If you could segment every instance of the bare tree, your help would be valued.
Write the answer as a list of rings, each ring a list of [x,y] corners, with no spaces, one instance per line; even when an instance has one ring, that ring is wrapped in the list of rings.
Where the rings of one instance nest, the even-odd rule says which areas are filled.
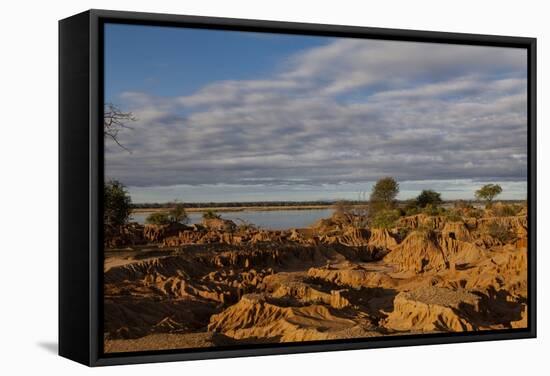
[[[137,121],[132,112],[124,112],[112,103],[106,103],[104,106],[104,136],[109,138],[113,140],[118,146],[127,151],[130,152],[127,148],[120,143],[118,139],[118,135],[121,129],[128,128],[126,129],[131,129],[127,124],[128,122]]]
[[[368,193],[365,191],[359,191],[358,194],[358,204],[354,210],[356,225],[361,228],[366,226],[368,222],[368,211],[367,206],[368,198]]]

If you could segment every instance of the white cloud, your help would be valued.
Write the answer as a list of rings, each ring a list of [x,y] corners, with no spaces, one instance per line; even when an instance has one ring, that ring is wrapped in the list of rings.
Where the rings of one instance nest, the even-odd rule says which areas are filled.
[[[391,175],[403,180],[479,179],[511,181],[526,180],[526,162],[526,52],[518,49],[360,40],[339,40],[290,57],[279,74],[255,80],[213,82],[189,96],[171,97],[155,97],[142,93],[124,93],[121,98],[139,118],[131,131],[120,132],[121,142],[133,151],[131,155],[111,144],[106,147],[106,174],[135,187],[214,184],[262,185],[300,184],[311,185],[371,182],[381,176]]]

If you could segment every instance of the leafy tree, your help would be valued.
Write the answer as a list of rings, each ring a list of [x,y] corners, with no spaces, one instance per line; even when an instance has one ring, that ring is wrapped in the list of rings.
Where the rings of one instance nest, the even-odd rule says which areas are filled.
[[[205,219],[219,219],[222,217],[214,211],[212,210],[207,210],[207,211],[203,213],[202,218]]]
[[[183,203],[175,203],[174,207],[168,212],[168,214],[170,222],[175,223],[180,223],[184,224],[188,222],[189,218],[187,214]]]
[[[170,217],[169,217],[168,213],[164,212],[152,212],[146,219],[146,223],[150,224],[159,225],[165,225],[170,223],[171,221]]]
[[[489,207],[495,197],[498,196],[502,191],[502,189],[500,185],[496,184],[487,184],[485,185],[475,192],[475,197],[479,200],[484,200]]]
[[[113,229],[127,223],[131,212],[131,199],[124,185],[116,180],[110,180],[104,184],[104,195],[103,199],[104,203],[104,226],[109,229]]]
[[[369,213],[372,217],[377,211],[384,210],[392,209],[395,205],[395,201],[396,197],[399,192],[399,185],[394,178],[390,177],[384,177],[376,182],[376,184],[374,185],[370,196]]]
[[[165,225],[173,223],[180,223],[184,224],[188,222],[189,218],[182,203],[176,203],[174,207],[167,212],[155,212],[150,214],[146,219],[146,223],[150,224],[161,225]]]
[[[432,205],[434,207],[439,205],[443,202],[441,198],[441,194],[432,190],[423,190],[417,197],[416,199],[416,203],[418,207],[424,208],[428,205]]]

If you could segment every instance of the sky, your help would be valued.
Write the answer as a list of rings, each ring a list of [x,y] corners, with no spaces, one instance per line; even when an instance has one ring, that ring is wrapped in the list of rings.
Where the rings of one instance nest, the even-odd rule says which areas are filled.
[[[444,199],[472,199],[476,189],[487,183],[498,183],[503,187],[502,199],[525,199],[527,183],[527,57],[525,49],[241,32],[114,24],[105,25],[105,101],[134,114],[135,120],[119,133],[119,141],[128,151],[121,148],[109,139],[105,139],[105,176],[126,184],[135,203],[179,201],[188,202],[283,201],[358,199],[362,192],[369,192],[377,179],[392,175],[400,184],[400,200],[414,197],[425,188],[441,192]]]

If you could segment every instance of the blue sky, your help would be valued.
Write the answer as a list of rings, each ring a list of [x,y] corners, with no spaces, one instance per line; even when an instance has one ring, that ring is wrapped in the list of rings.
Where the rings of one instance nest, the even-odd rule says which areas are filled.
[[[274,62],[282,61],[291,54],[327,43],[328,38],[277,35],[273,34],[193,29],[116,24],[107,24],[105,28],[105,99],[111,102],[117,101],[120,94],[129,91],[144,92],[158,96],[172,96],[189,95],[210,82],[225,80],[243,80],[273,73],[278,68]]]
[[[369,191],[378,178],[390,175],[401,182],[401,198],[415,197],[422,189],[437,189],[446,199],[471,198],[476,188],[487,182],[497,182],[505,188],[501,198],[524,199],[526,190],[527,68],[525,50],[504,48],[268,34],[130,25],[108,24],[105,31],[105,99],[127,111],[133,112],[137,120],[119,134],[120,141],[131,153],[106,140],[105,157],[106,178],[118,179],[128,186],[135,202],[162,202],[177,199],[187,202],[226,201],[355,199],[360,191]]]

